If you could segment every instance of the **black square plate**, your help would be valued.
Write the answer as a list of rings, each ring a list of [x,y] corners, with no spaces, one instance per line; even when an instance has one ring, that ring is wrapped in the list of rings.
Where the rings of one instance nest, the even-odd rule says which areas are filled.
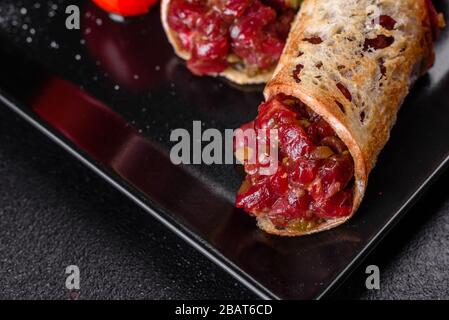
[[[299,238],[281,238],[268,235],[257,229],[252,218],[233,207],[234,195],[242,178],[240,168],[232,165],[205,165],[175,166],[169,161],[170,133],[175,128],[186,128],[190,131],[194,120],[202,121],[204,128],[232,129],[253,118],[261,98],[262,86],[238,87],[222,79],[196,78],[186,70],[182,61],[175,57],[161,29],[158,8],[154,7],[148,15],[119,23],[112,20],[88,1],[31,1],[1,0],[0,8],[0,100],[89,167],[193,246],[226,270],[263,298],[321,298],[337,285],[400,218],[423,191],[448,164],[449,155],[449,37],[446,29],[436,45],[437,59],[434,68],[416,84],[404,104],[390,139],[371,175],[368,190],[360,210],[348,223],[331,231]],[[67,4],[77,4],[82,12],[81,30],[68,30],[65,26]],[[438,8],[447,14],[449,6],[446,0]]]

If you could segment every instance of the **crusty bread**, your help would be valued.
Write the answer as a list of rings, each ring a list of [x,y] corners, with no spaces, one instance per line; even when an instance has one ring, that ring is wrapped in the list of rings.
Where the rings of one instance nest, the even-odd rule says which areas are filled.
[[[257,84],[266,83],[272,76],[274,69],[265,70],[255,75],[250,76],[248,71],[244,69],[236,69],[232,67],[228,67],[227,69],[220,73],[211,76],[222,76],[228,79],[233,82],[241,85],[250,84]],[[185,51],[182,47],[174,31],[169,27],[168,22],[168,8],[171,0],[161,0],[161,21],[166,34],[169,41],[174,49],[175,53],[184,60],[188,60],[190,56],[189,52]]]
[[[305,0],[294,22],[282,56],[271,81],[267,85],[264,92],[265,98],[269,99],[280,93],[297,97],[328,122],[348,148],[354,160],[355,170],[354,202],[351,217],[357,209],[365,192],[369,173],[374,166],[379,153],[389,138],[390,131],[396,120],[396,115],[414,80],[432,65],[434,58],[432,34],[426,0]],[[258,217],[258,226],[269,233],[287,236],[294,236],[316,232],[332,228],[345,222],[350,216],[327,221],[307,232],[292,230],[277,230],[267,217]],[[374,39],[379,35],[395,38],[392,44],[384,48],[376,50],[368,49],[364,39]],[[378,24],[372,24],[373,19],[379,17],[379,13],[393,18],[397,22],[393,30],[388,30]],[[344,95],[345,87],[349,92],[351,101]],[[323,41],[309,41],[318,37]]]

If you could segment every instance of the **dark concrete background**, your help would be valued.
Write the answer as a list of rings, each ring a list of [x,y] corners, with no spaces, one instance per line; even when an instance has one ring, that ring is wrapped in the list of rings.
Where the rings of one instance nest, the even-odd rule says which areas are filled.
[[[132,203],[10,111],[0,104],[0,299],[67,299],[69,294],[65,288],[65,266],[77,264],[81,270],[81,299],[237,299],[256,298],[252,293],[141,210]],[[331,298],[376,299],[449,298],[449,173],[445,173],[381,244]],[[365,276],[364,271],[368,264],[377,264],[381,272],[381,291],[370,291],[364,289]]]

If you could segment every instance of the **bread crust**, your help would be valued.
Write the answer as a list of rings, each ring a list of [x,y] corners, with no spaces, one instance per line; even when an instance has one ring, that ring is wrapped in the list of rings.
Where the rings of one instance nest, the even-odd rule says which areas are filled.
[[[253,76],[249,76],[245,69],[241,70],[236,69],[231,67],[229,67],[223,71],[217,74],[213,74],[210,76],[220,76],[224,77],[233,82],[241,85],[252,84],[258,84],[265,83],[271,79],[273,72],[275,68],[274,67],[270,69]],[[183,49],[177,37],[175,32],[169,27],[168,20],[168,8],[171,0],[161,0],[161,20],[163,27],[168,39],[177,55],[184,60],[188,60],[190,57],[190,53]]]
[[[377,156],[388,140],[390,131],[396,120],[397,113],[413,82],[430,68],[434,60],[433,43],[428,11],[424,0],[360,0],[356,1],[338,0],[329,1],[321,0],[305,0],[292,26],[283,54],[271,80],[263,91],[267,100],[279,94],[286,94],[298,98],[327,121],[347,147],[352,156],[355,166],[354,200],[351,214],[346,217],[329,220],[306,232],[291,229],[277,230],[266,216],[258,216],[258,226],[269,233],[284,236],[296,236],[314,233],[336,227],[352,217],[362,201],[368,181],[368,176],[376,162]],[[374,39],[380,35],[394,38],[393,42],[385,48],[365,51],[365,39]],[[394,29],[390,30],[378,24],[373,25],[371,11],[392,17],[396,22]],[[295,79],[293,72],[298,64],[302,65],[300,75]],[[338,82],[349,91],[351,100],[337,86]],[[314,44],[306,40],[314,37],[320,37],[322,43]]]

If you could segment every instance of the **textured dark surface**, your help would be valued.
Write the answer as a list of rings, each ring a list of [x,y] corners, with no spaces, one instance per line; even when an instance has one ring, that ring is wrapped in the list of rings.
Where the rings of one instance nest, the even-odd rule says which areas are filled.
[[[0,298],[17,299],[68,298],[68,293],[64,286],[66,265],[75,264],[81,268],[81,298],[92,299],[146,298],[150,299],[241,298],[255,298],[255,296],[223,271],[187,245],[59,148],[4,107],[0,107]],[[449,298],[449,203],[447,188],[449,175],[445,173],[364,263],[332,297],[337,298]],[[364,270],[367,264],[377,264],[381,271],[381,290],[376,292],[364,290]]]
[[[246,298],[254,296],[220,269],[182,241],[161,225],[51,142],[1,105],[0,114],[0,298],[26,299],[57,298],[68,298],[65,286],[65,267],[72,264],[78,265],[81,273],[81,298],[100,298],[117,299],[124,298],[183,299],[212,297],[217,298]]]

